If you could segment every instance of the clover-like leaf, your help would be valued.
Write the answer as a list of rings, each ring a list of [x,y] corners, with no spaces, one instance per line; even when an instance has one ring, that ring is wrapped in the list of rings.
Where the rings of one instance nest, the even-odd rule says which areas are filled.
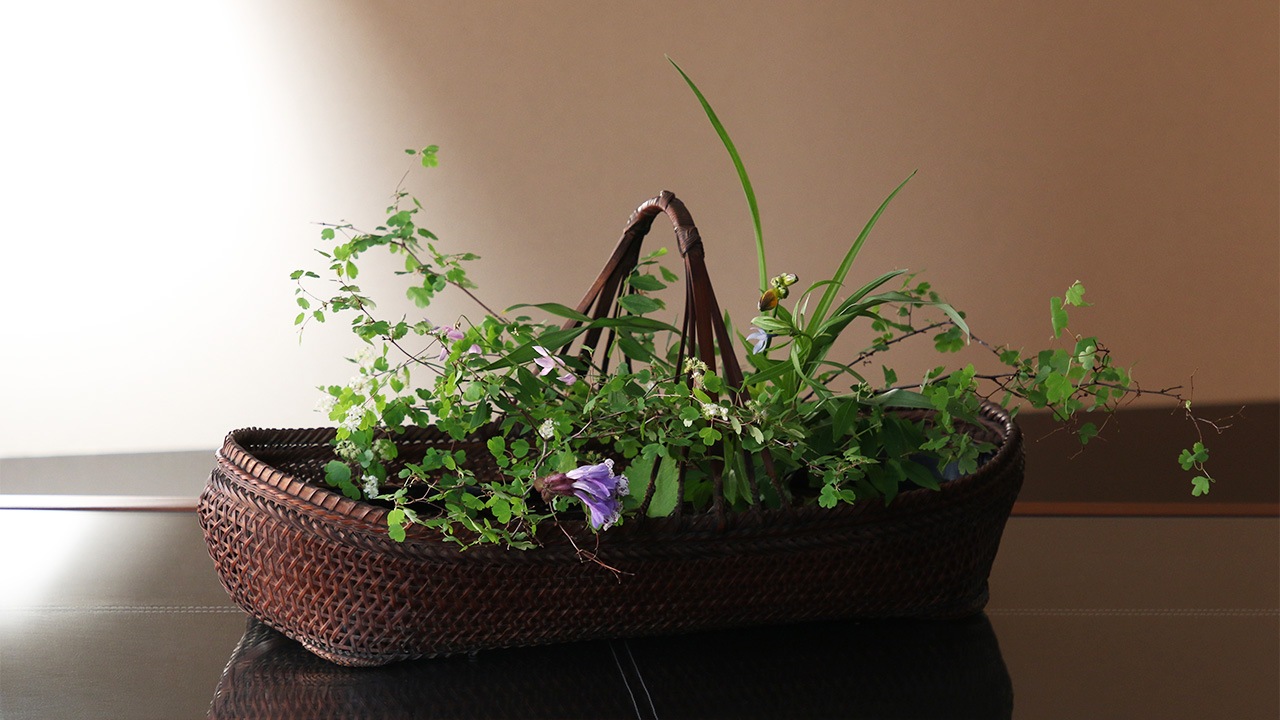
[[[1077,435],[1079,438],[1082,445],[1086,444],[1093,438],[1097,436],[1098,432],[1097,426],[1093,423],[1086,423],[1077,430]]]
[[[1085,289],[1079,281],[1075,281],[1066,291],[1066,303],[1076,307],[1089,306],[1093,303],[1084,302],[1083,297],[1085,293]]]
[[[1068,325],[1068,314],[1064,308],[1062,299],[1057,297],[1052,297],[1050,301],[1051,303],[1051,319],[1055,338],[1061,337],[1062,332]]]
[[[1207,494],[1209,491],[1212,478],[1204,476],[1198,476],[1192,479],[1193,491],[1192,489],[1192,495],[1198,497]]]

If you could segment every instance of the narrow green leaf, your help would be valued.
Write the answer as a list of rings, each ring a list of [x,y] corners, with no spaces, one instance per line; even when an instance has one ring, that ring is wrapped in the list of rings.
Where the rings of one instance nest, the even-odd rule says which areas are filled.
[[[602,318],[591,321],[585,328],[612,328],[625,329],[643,332],[665,331],[674,333],[678,336],[681,332],[678,328],[652,318],[632,315],[624,315],[617,318]]]
[[[845,302],[845,304],[853,303],[857,302],[874,290],[878,288],[889,280],[904,274],[907,270],[894,270],[886,273],[866,284],[848,298]]]
[[[840,401],[833,418],[833,436],[838,440],[851,433],[861,410],[861,404],[852,399],[845,399]]]
[[[504,311],[508,313],[521,308],[530,307],[535,307],[557,316],[581,322],[590,322],[591,318],[573,309],[561,304],[560,303],[544,303],[532,304],[524,303],[511,306]]]
[[[870,401],[872,404],[884,407],[910,408],[935,410],[934,402],[928,397],[918,392],[901,389],[895,389],[873,396]]]
[[[628,277],[627,284],[639,290],[650,292],[655,292],[665,289],[667,285],[652,275],[644,274],[636,274]]]
[[[539,346],[553,353],[587,330],[588,326],[580,326],[566,330],[556,330],[545,333],[537,339],[524,344],[504,357],[484,367],[483,370],[490,371],[527,363],[540,356],[534,347]]]
[[[625,334],[618,334],[617,339],[618,345],[625,355],[635,360],[642,362],[648,362],[653,360],[653,355],[629,335]]]
[[[910,460],[905,460],[901,463],[901,467],[907,478],[911,480],[922,487],[932,490],[938,490],[940,487],[938,480],[933,473],[926,467],[917,462]]]
[[[792,369],[792,363],[788,360],[770,361],[759,357],[756,361],[757,365],[764,367],[761,371],[747,378],[745,382],[748,385],[755,385],[775,380],[787,374],[788,371]]]
[[[618,297],[618,304],[630,313],[638,315],[642,315],[662,309],[664,306],[661,302],[653,298],[647,296],[635,294],[627,294]]]
[[[823,294],[821,299],[810,320],[810,328],[815,327],[826,319],[826,314],[833,303],[839,286],[843,284],[854,262],[871,230],[889,204],[916,173],[913,171],[880,205],[852,244],[832,278],[837,285],[829,286]]]
[[[767,288],[768,277],[759,211],[753,188],[746,170],[733,142],[704,95],[684,71],[668,56],[669,62],[676,68],[700,102],[704,111],[721,140],[732,160],[742,185],[751,213],[755,235],[757,254],[760,291],[764,292]]]

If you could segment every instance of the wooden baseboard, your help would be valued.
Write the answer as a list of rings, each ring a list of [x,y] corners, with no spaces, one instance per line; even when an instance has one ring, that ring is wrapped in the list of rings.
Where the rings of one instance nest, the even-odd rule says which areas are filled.
[[[1083,502],[1026,501],[1015,503],[1012,515],[1019,516],[1062,517],[1069,516],[1121,517],[1280,517],[1280,503],[1163,502]]]
[[[1280,403],[1238,405],[1197,406],[1197,414],[1228,427],[1220,435],[1206,428],[1204,441],[1211,451],[1207,467],[1217,481],[1207,496],[1192,498],[1191,473],[1182,470],[1177,461],[1180,451],[1198,440],[1196,428],[1179,408],[1159,407],[1122,409],[1112,416],[1100,436],[1084,447],[1045,413],[1023,412],[1016,418],[1024,434],[1027,457],[1025,479],[1019,499],[1027,502],[1088,503],[1190,504],[1198,507],[1216,504],[1280,504]]]
[[[0,494],[0,510],[80,510],[103,511],[157,511],[192,512],[196,510],[197,499],[193,497],[135,496],[127,495],[83,495],[61,494]]]

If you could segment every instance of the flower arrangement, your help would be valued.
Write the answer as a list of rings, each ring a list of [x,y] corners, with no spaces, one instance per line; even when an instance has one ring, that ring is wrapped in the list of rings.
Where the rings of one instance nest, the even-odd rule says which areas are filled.
[[[322,276],[309,270],[295,271],[299,327],[342,313],[367,347],[354,361],[357,371],[350,383],[325,387],[319,409],[338,426],[325,479],[349,497],[385,505],[390,537],[403,540],[408,523],[423,525],[462,547],[489,542],[521,550],[536,547],[546,527],[574,517],[599,533],[635,517],[663,517],[677,511],[678,497],[694,512],[721,501],[730,512],[791,502],[829,507],[875,497],[889,503],[903,489],[934,488],[976,470],[995,448],[970,432],[983,402],[1048,410],[1087,444],[1101,428],[1081,415],[1110,412],[1143,393],[1167,396],[1192,407],[1175,389],[1144,390],[1098,339],[1069,332],[1069,311],[1088,305],[1080,282],[1050,300],[1050,322],[1059,346],[1032,353],[986,342],[973,335],[966,317],[917,276],[902,270],[888,271],[856,287],[846,284],[860,251],[883,211],[908,181],[889,194],[851,244],[831,277],[802,288],[794,273],[769,274],[754,191],[733,143],[703,94],[679,66],[736,166],[755,226],[760,296],[757,314],[743,334],[725,314],[728,336],[717,340],[721,353],[740,349],[751,369],[740,378],[685,352],[684,329],[664,321],[663,290],[678,280],[661,249],[639,258],[618,292],[616,313],[598,318],[557,302],[516,305],[498,313],[481,300],[465,269],[477,256],[451,250],[417,221],[422,205],[402,190],[396,192],[385,223],[366,233],[345,224],[324,225],[321,239],[337,243],[323,255],[337,292],[316,294],[310,286]],[[357,284],[362,256],[379,248],[402,258],[407,297],[425,310],[441,291],[461,291],[483,312],[450,320],[451,324],[380,318],[375,302]],[[888,364],[867,371],[896,345],[927,336],[944,356],[976,342],[998,357],[1004,371],[985,375],[974,368],[939,366],[915,382],[902,381]],[[457,448],[429,448],[420,460],[397,462],[396,435],[409,425],[434,426],[458,442]],[[869,324],[874,340],[847,362],[828,357],[835,341],[854,322]],[[1184,469],[1194,471],[1193,495],[1204,495],[1213,481],[1205,469],[1209,451],[1199,441],[1178,459]],[[428,168],[439,165],[436,145],[407,152]],[[589,342],[576,353],[570,346],[585,335]],[[561,318],[562,325],[533,316]]]

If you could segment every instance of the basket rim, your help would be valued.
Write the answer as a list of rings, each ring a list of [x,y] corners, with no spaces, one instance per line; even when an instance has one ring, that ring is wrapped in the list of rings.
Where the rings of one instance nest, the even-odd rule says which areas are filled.
[[[973,473],[942,484],[939,490],[920,488],[900,492],[887,504],[880,498],[868,498],[826,509],[817,505],[751,509],[727,514],[731,522],[719,529],[711,512],[686,514],[681,517],[633,517],[604,533],[592,533],[584,520],[557,520],[567,536],[578,539],[589,538],[602,550],[623,548],[636,543],[648,544],[661,537],[679,537],[681,541],[719,541],[756,534],[766,528],[772,536],[785,535],[790,531],[809,533],[820,528],[895,517],[906,518],[958,504],[995,486],[1011,464],[1022,461],[1022,432],[1007,409],[985,401],[977,419],[999,437],[997,452]],[[285,447],[317,447],[328,444],[337,428],[278,429],[250,427],[230,431],[216,455],[220,468],[238,484],[272,504],[288,508],[321,523],[340,523],[342,533],[368,534],[412,553],[412,548],[446,546],[456,554],[540,555],[557,548],[572,549],[567,537],[546,533],[539,548],[529,551],[511,551],[501,547],[476,546],[461,553],[456,545],[442,540],[436,531],[416,525],[406,525],[406,539],[398,544],[387,537],[388,509],[359,500],[353,500],[336,491],[278,469],[257,458],[253,452],[260,446]],[[398,443],[431,443],[433,428],[410,427],[391,438]],[[485,437],[485,428],[457,443],[480,444]]]

